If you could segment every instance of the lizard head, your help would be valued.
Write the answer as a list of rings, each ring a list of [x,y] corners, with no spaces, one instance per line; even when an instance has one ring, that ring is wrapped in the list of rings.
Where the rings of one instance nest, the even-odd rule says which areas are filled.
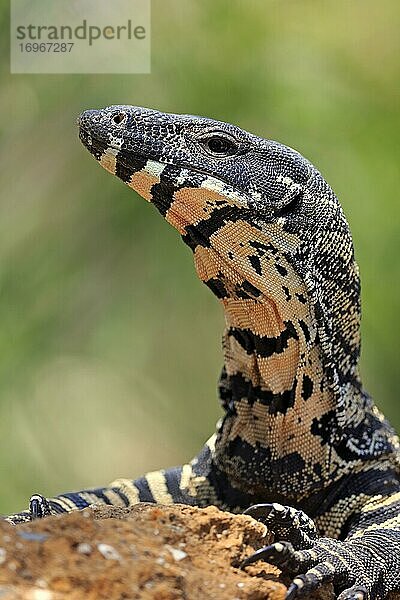
[[[80,137],[83,143],[103,166],[156,205],[165,216],[170,211],[182,214],[181,207],[173,206],[176,199],[174,193],[185,188],[210,190],[229,200],[232,206],[246,208],[258,213],[260,217],[277,217],[290,211],[300,197],[303,185],[311,174],[311,166],[296,152],[279,144],[258,137],[230,124],[202,117],[170,114],[132,106],[113,106],[100,110],[87,110],[79,117]],[[182,227],[194,225],[196,214],[182,216]],[[187,196],[186,202],[196,213],[199,206],[199,198]],[[154,185],[162,183],[164,189],[151,189]]]
[[[347,386],[352,386],[357,378],[357,365],[359,353],[359,280],[349,228],[338,200],[319,172],[296,151],[279,143],[258,137],[230,124],[198,116],[170,114],[144,108],[121,105],[83,112],[78,120],[81,141],[102,166],[155,205],[168,222],[176,228],[193,251],[197,271],[200,277],[225,304],[236,310],[234,302],[268,304],[282,324],[290,323],[303,346],[320,343],[325,371],[331,384],[343,404]]]

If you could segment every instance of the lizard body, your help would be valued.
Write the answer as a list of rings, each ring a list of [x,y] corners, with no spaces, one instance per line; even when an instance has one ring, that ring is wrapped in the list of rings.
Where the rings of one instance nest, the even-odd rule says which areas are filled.
[[[196,272],[222,304],[227,324],[223,339],[224,364],[219,385],[219,395],[224,413],[216,431],[195,459],[183,466],[150,473],[136,480],[121,479],[104,488],[61,495],[48,500],[33,495],[30,510],[8,518],[15,523],[39,516],[79,509],[98,502],[125,506],[141,501],[168,503],[180,502],[204,506],[212,504],[237,513],[257,503],[269,503],[264,519],[281,541],[263,550],[265,557],[296,575],[287,597],[302,596],[325,580],[333,580],[342,600],[379,599],[400,587],[400,457],[398,437],[362,387],[358,369],[360,346],[360,300],[359,275],[348,225],[336,196],[316,168],[293,149],[258,137],[232,125],[200,117],[168,114],[138,107],[116,106],[101,110],[85,111],[79,119],[81,141],[106,170],[117,176],[155,206],[193,251]]]

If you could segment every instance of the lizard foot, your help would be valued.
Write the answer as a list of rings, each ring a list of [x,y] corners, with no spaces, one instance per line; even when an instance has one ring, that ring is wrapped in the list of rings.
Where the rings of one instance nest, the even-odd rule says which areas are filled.
[[[311,519],[302,511],[276,503],[271,504],[257,504],[252,506],[245,510],[243,514],[249,515],[265,524],[280,540],[290,541],[294,548],[298,549],[311,547],[318,534],[314,521]]]
[[[331,538],[317,538],[316,528],[311,526],[312,520],[303,513],[292,508],[275,505],[256,505],[246,511],[247,514],[256,515],[270,528],[278,541],[257,551],[243,561],[241,565],[242,569],[259,560],[264,560],[278,567],[294,577],[286,595],[286,600],[308,596],[314,590],[326,582],[331,582],[339,593],[338,600],[376,600],[385,598],[388,590],[386,584],[388,573],[388,566],[385,562],[383,552],[381,557],[376,553],[379,542],[379,534],[365,536],[354,540],[339,541]],[[293,535],[293,544],[287,541]],[[304,546],[299,542],[304,539]],[[299,531],[296,538],[296,527]]]
[[[39,494],[35,494],[31,496],[29,503],[29,509],[16,514],[10,515],[5,518],[6,521],[14,525],[30,522],[36,519],[41,518],[52,515],[50,504],[48,500],[43,496]]]
[[[51,515],[51,509],[49,501],[43,496],[39,494],[35,494],[30,497],[29,506],[30,520],[33,520]]]

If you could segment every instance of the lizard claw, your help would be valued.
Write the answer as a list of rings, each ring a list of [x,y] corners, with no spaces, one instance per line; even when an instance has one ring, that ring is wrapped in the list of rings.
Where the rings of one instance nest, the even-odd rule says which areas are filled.
[[[287,573],[295,576],[286,593],[285,600],[308,597],[310,593],[325,583],[332,582],[336,590],[344,590],[338,595],[337,600],[371,600],[386,598],[383,589],[372,586],[367,588],[363,583],[370,580],[367,576],[367,565],[355,548],[342,542],[327,538],[321,538],[314,543],[313,549],[294,550],[289,542],[277,542],[259,550],[243,561],[241,568],[262,559],[276,566]],[[379,579],[381,575],[378,570],[375,579]]]
[[[304,585],[303,579],[299,577],[294,580],[290,585],[287,591],[285,596],[285,600],[293,600],[296,596],[298,592]]]
[[[29,503],[30,520],[34,520],[45,517],[51,515],[51,510],[49,502],[45,497],[39,494],[35,494],[31,496]]]
[[[249,507],[243,513],[263,522],[276,536],[280,540],[290,541],[294,548],[308,548],[312,546],[313,542],[317,537],[317,530],[313,520],[308,517],[303,511],[276,503],[270,504],[257,504]]]
[[[6,521],[13,525],[18,525],[24,523],[30,522],[34,520],[49,516],[53,514],[49,500],[43,496],[39,494],[35,494],[30,497],[29,505],[29,509],[5,517],[5,521]]]
[[[286,593],[285,600],[292,600],[299,597],[306,597],[313,591],[326,582],[331,581],[331,577],[326,574],[324,575],[321,571],[316,568],[303,575],[297,576],[290,585]]]
[[[242,514],[253,517],[254,519],[261,520],[263,523],[267,519],[273,510],[274,505],[269,503],[260,503],[251,506],[244,510]],[[277,504],[274,506],[278,506]]]
[[[342,541],[325,537],[317,537],[315,524],[305,514],[292,508],[279,505],[256,505],[246,511],[246,514],[254,515],[264,522],[275,535],[276,542],[258,550],[242,562],[241,569],[259,560],[264,560],[276,566],[293,577],[292,582],[287,591],[285,600],[308,597],[311,592],[325,583],[332,582],[339,595],[338,600],[379,600],[387,597],[384,578],[386,566],[378,555],[377,560],[371,560],[370,547],[377,548],[377,534],[373,532],[354,541],[350,540]]]
[[[289,586],[285,596],[285,600],[291,600],[295,598],[298,588],[297,584],[293,583]]]
[[[293,562],[293,554],[294,550],[292,545],[288,542],[278,542],[271,545],[261,548],[245,559],[243,561],[240,566],[242,570],[249,565],[260,560],[264,560],[267,562],[272,562],[278,566],[290,569]]]
[[[366,600],[368,592],[365,586],[356,585],[351,588],[347,589],[338,596],[338,600]]]

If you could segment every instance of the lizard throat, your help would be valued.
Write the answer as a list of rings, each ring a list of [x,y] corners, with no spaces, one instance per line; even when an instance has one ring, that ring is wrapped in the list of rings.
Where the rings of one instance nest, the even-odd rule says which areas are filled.
[[[242,472],[238,464],[244,451],[251,455],[255,448],[268,454],[265,464],[273,465],[275,461],[284,461],[298,454],[299,445],[308,440],[302,455],[312,463],[325,465],[329,460],[326,441],[318,435],[319,421],[334,410],[334,398],[326,380],[312,307],[305,284],[291,264],[288,247],[282,247],[279,224],[271,224],[267,230],[261,232],[254,225],[238,219],[235,223],[227,221],[209,237],[208,245],[198,243],[193,249],[195,266],[198,276],[217,296],[224,309],[226,324],[223,340],[224,368],[220,391],[222,404],[226,412],[223,426],[217,441],[215,456],[221,468],[231,474]],[[281,481],[278,467],[276,472],[267,475]],[[248,482],[251,476],[246,457],[247,473],[244,477]],[[265,474],[259,476],[265,484]],[[290,242],[295,246],[295,236]],[[301,474],[300,467],[294,470]]]
[[[249,233],[250,229],[245,224],[236,229],[236,237],[229,239],[226,225],[223,241],[229,240],[226,248],[215,236],[210,248],[197,246],[194,251],[195,266],[199,276],[218,298],[224,310],[226,327],[223,338],[224,367],[220,383],[220,399],[225,413],[215,446],[214,459],[219,468],[232,479],[238,479],[238,486],[251,487],[255,492],[269,481],[274,492],[287,494],[288,489],[294,489],[299,496],[302,489],[320,485],[321,479],[331,471],[330,447],[319,433],[325,429],[320,425],[328,414],[334,419],[335,401],[324,371],[312,310],[305,286],[283,254],[267,247],[267,239],[259,243],[261,275],[249,268],[248,258],[254,255],[254,247],[243,241],[253,239]],[[287,462],[292,465],[292,480],[288,483],[281,474],[287,471]],[[315,479],[305,484],[303,477],[305,471],[312,472]],[[235,257],[235,266],[228,262],[230,251]],[[256,449],[258,456],[252,469],[252,458]]]
[[[256,493],[259,487],[265,489],[266,481],[276,493],[288,494],[288,489],[296,490],[298,496],[307,486],[320,485],[321,477],[330,472],[330,454],[326,440],[318,434],[322,420],[328,415],[334,415],[334,397],[327,384],[320,358],[318,345],[307,340],[291,321],[283,321],[278,308],[272,301],[223,299],[227,327],[223,337],[224,367],[220,382],[220,399],[225,413],[216,443],[214,458],[218,467],[232,478],[237,478],[239,487],[245,485]],[[282,478],[282,472],[287,470],[287,463],[292,465],[293,480],[289,482]],[[314,473],[315,481],[304,482],[303,475],[306,471]],[[250,458],[255,452],[259,455],[253,466]]]

